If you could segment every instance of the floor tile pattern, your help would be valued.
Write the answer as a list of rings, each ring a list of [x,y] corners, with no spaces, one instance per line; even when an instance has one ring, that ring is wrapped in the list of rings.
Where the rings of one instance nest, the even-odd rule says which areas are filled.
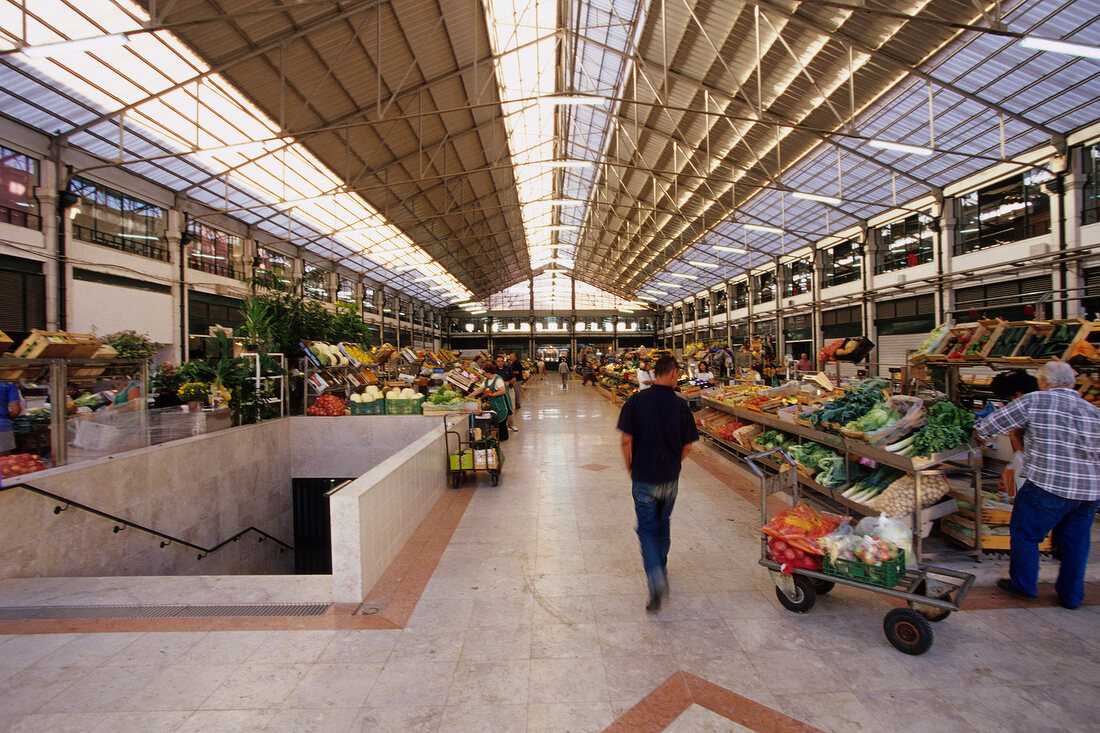
[[[499,487],[480,484],[448,492],[402,555],[361,606],[337,607],[319,619],[203,619],[123,620],[107,634],[102,626],[31,626],[47,621],[0,624],[0,730],[163,731],[422,731],[777,730],[878,731],[979,730],[983,731],[1094,730],[1100,693],[1100,607],[1062,610],[1044,596],[1037,602],[965,610],[936,625],[934,649],[919,658],[899,654],[882,635],[882,617],[891,606],[876,595],[839,587],[802,616],[781,609],[768,573],[757,565],[759,509],[754,487],[702,446],[685,465],[673,526],[669,599],[659,614],[647,614],[628,478],[621,467],[616,407],[588,386],[565,390],[549,379],[528,386]],[[1004,566],[988,562],[973,566],[987,589]],[[597,473],[582,468],[592,463],[610,467]],[[1044,591],[1053,569],[1044,566]]]

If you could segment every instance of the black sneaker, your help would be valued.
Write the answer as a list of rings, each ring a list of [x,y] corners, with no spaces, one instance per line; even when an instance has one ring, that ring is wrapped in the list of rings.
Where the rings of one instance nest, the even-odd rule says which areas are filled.
[[[997,588],[1017,597],[1031,600],[1037,598],[1037,595],[1029,595],[1016,588],[1008,578],[1002,578],[997,581],[996,586]]]

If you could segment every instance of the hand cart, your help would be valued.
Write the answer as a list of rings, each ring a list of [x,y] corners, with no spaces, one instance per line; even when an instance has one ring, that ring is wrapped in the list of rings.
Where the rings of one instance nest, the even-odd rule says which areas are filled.
[[[488,411],[480,412],[451,412],[444,415],[445,438],[447,451],[448,471],[450,484],[453,489],[458,489],[464,479],[466,471],[486,470],[489,474],[492,486],[498,486],[504,457],[497,440],[489,435],[493,422],[493,413]]]
[[[781,572],[779,563],[770,556],[766,536],[762,534],[760,565],[768,568],[775,583],[777,599],[787,610],[803,614],[812,608],[818,595],[825,595],[838,584],[871,591],[907,601],[909,607],[893,609],[886,614],[883,626],[888,641],[900,651],[913,655],[923,654],[933,645],[933,634],[930,622],[943,621],[954,611],[959,610],[975,579],[974,574],[919,563],[915,569],[907,569],[893,587],[884,587],[852,578],[798,567],[790,574]],[[768,522],[767,498],[775,493],[790,492],[793,506],[799,502],[800,494],[796,465],[781,447],[745,457],[746,463],[761,479],[761,526]],[[768,477],[757,464],[758,460],[777,453],[788,464],[788,469]]]

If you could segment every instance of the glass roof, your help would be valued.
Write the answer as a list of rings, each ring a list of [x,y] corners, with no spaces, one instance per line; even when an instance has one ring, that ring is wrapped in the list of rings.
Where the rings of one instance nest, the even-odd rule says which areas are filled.
[[[343,191],[343,181],[295,140],[278,136],[278,126],[168,31],[142,32],[149,16],[139,5],[121,0],[96,0],[94,14],[85,13],[86,6],[53,0],[41,0],[27,6],[26,46],[119,33],[129,34],[127,45],[45,59],[10,53],[0,59],[0,87],[6,113],[45,131],[68,134],[70,143],[104,158],[140,174],[328,260],[376,276],[433,305],[442,305],[469,295],[468,290],[405,235],[356,194]],[[4,45],[20,48],[24,17],[18,2],[0,3],[0,26]],[[429,276],[448,291],[432,291],[414,278]],[[121,132],[117,119],[107,117],[121,108],[126,110]],[[79,171],[94,176],[96,165]]]

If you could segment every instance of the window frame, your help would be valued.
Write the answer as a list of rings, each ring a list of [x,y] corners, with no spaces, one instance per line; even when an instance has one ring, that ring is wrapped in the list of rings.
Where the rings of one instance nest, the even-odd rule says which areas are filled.
[[[955,256],[1050,234],[1052,230],[1050,197],[1043,188],[1043,184],[1053,179],[1048,170],[1032,170],[1005,178],[977,190],[956,197],[957,228],[953,252]],[[1022,211],[1022,214],[1003,220],[998,225],[985,222],[997,218],[996,213],[1007,207],[1006,216],[1013,210]],[[1010,231],[1013,238],[998,236]],[[1010,200],[1014,195],[1019,197],[1018,201]]]

